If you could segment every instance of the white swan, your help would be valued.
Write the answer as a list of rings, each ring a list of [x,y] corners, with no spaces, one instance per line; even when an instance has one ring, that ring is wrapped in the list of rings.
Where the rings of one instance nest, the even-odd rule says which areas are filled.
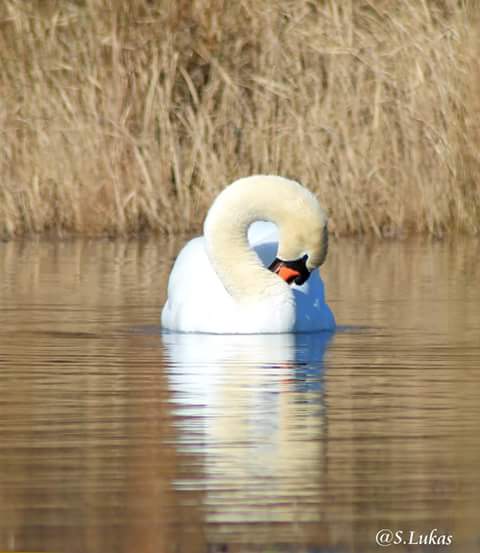
[[[204,236],[193,239],[180,252],[170,275],[168,287],[168,298],[162,312],[162,326],[168,330],[188,332],[248,334],[316,331],[335,329],[335,319],[325,301],[323,283],[317,269],[325,260],[328,245],[327,218],[314,195],[298,183],[278,176],[258,175],[237,180],[221,192],[210,208],[204,224]],[[252,225],[257,221],[269,221],[270,223],[259,223]]]

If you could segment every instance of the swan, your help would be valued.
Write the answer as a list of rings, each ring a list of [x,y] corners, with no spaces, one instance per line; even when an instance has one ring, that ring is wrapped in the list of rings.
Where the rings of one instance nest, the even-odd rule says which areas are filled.
[[[324,298],[324,287],[317,268],[324,262],[328,247],[327,216],[312,193],[296,181],[273,175],[256,175],[238,179],[224,189],[217,197],[210,208],[204,223],[204,236],[191,239],[179,253],[169,277],[167,299],[161,315],[162,328],[172,331],[224,334],[262,334],[335,330],[335,319]]]

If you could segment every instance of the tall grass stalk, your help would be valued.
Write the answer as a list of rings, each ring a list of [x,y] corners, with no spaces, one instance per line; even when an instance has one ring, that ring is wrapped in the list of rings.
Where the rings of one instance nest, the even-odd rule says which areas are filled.
[[[234,178],[256,173],[276,173],[299,180],[316,192],[331,216],[331,230],[336,234],[374,233],[379,236],[397,236],[416,231],[437,235],[456,232],[480,232],[480,47],[478,2],[410,0],[351,1],[314,0],[175,0],[136,0],[112,2],[101,0],[2,0],[0,10],[0,237],[13,237],[31,233],[125,235],[151,230],[172,234],[197,229],[214,196]]]

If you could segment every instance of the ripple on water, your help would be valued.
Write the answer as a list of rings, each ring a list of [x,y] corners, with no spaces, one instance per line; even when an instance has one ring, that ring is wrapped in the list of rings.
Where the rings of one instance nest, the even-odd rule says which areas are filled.
[[[375,533],[382,528],[426,532],[435,528],[455,536],[449,551],[473,552],[478,550],[480,379],[480,268],[470,261],[478,249],[464,242],[379,244],[373,247],[347,241],[333,243],[323,274],[327,296],[341,326],[335,335],[229,336],[162,334],[158,324],[168,271],[176,245],[145,242],[76,241],[65,243],[0,243],[0,315],[0,549],[58,551],[339,551],[375,551]],[[408,551],[400,544],[394,551]]]

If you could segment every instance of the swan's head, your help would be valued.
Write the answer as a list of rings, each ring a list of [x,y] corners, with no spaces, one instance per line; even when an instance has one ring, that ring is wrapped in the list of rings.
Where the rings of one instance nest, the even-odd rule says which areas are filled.
[[[256,175],[237,180],[221,192],[209,210],[204,226],[207,252],[214,268],[228,292],[237,299],[262,295],[267,287],[271,285],[274,279],[265,270],[259,270],[259,257],[249,250],[247,236],[250,225],[257,221],[268,221],[276,224],[279,234],[277,257],[269,268],[289,284],[303,284],[314,270],[324,262],[327,252],[327,217],[315,196],[298,182],[274,175]]]
[[[290,206],[280,228],[280,238],[277,256],[269,268],[276,273],[288,283],[302,284],[309,278],[310,273],[324,263],[328,249],[327,217],[314,195],[302,188],[302,193],[294,206]]]

